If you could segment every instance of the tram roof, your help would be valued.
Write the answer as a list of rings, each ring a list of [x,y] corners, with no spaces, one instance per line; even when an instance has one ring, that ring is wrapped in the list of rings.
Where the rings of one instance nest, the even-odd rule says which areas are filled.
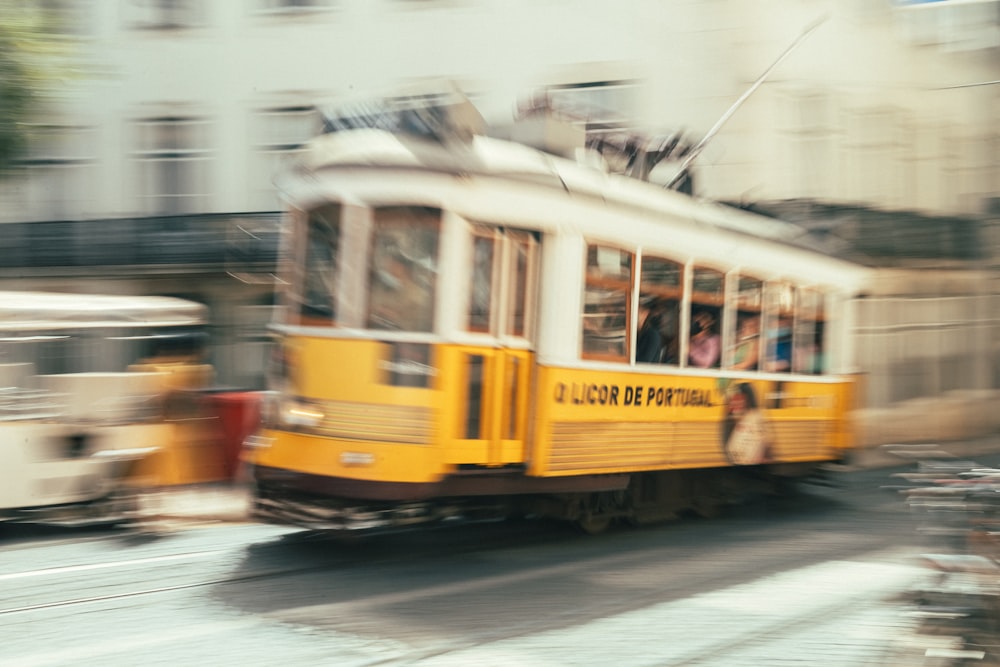
[[[16,331],[117,327],[151,327],[192,326],[204,323],[207,309],[204,305],[178,298],[159,296],[134,296],[79,294],[30,291],[0,291],[0,330]]]
[[[631,177],[606,172],[596,167],[553,155],[526,145],[477,134],[466,141],[442,139],[436,140],[378,129],[365,128],[335,132],[319,136],[311,141],[298,166],[299,171],[310,172],[341,168],[382,168],[409,169],[456,174],[492,176],[517,182],[538,184],[581,195],[591,196],[620,205],[667,213],[727,231],[790,245],[831,256],[803,227],[786,221],[739,209],[717,201],[694,197]]]

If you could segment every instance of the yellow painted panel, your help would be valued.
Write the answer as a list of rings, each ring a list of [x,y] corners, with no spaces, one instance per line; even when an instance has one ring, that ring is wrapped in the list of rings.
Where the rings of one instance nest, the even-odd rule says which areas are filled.
[[[537,409],[530,473],[537,475],[597,474],[627,470],[710,467],[743,464],[833,459],[838,456],[837,447],[849,442],[845,407],[850,381],[838,382],[797,378],[793,381],[754,380],[749,381],[664,374],[660,375],[539,367]]]
[[[485,464],[488,459],[489,453],[489,443],[485,440],[458,440],[449,442],[444,448],[443,455],[445,462],[452,464]]]
[[[391,346],[383,342],[366,340],[300,337],[289,337],[285,342],[290,364],[291,391],[299,396],[338,401],[408,405],[431,406],[434,400],[434,376],[430,376],[431,388],[394,386],[390,384]],[[433,373],[433,357],[429,372]]]
[[[850,383],[795,376],[794,381],[743,380],[672,374],[666,366],[661,374],[569,368],[535,367],[532,353],[448,344],[434,346],[427,367],[427,387],[404,387],[389,385],[390,345],[378,341],[298,338],[288,341],[292,359],[291,394],[313,403],[324,416],[312,436],[283,433],[278,441],[296,440],[298,447],[277,444],[265,457],[276,457],[279,467],[297,466],[304,472],[389,481],[425,481],[436,478],[455,465],[471,464],[488,466],[527,462],[530,475],[579,475],[655,469],[709,467],[752,463],[832,459],[852,443],[846,414],[853,396]],[[480,428],[476,438],[466,439],[470,355],[482,356]],[[513,357],[520,359],[514,433],[526,437],[509,439],[513,398],[509,386]],[[340,456],[344,451],[370,453],[376,458],[370,467],[341,466]],[[756,422],[743,417],[753,412]]]
[[[358,443],[283,431],[264,431],[263,436],[271,440],[270,445],[255,452],[254,461],[257,465],[280,468],[302,473],[383,482],[431,482],[439,480],[450,468],[442,462],[441,449],[434,447],[380,443]]]
[[[775,437],[775,457],[783,461],[801,461],[822,459],[835,457],[833,440],[829,437],[832,423],[827,421],[813,421],[809,422],[793,421],[776,421],[774,425]]]

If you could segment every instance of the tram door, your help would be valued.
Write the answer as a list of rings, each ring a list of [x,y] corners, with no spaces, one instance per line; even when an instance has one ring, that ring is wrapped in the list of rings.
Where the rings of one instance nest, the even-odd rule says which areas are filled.
[[[465,445],[461,449],[475,458],[466,462],[492,466],[523,462],[533,349],[534,310],[537,298],[538,237],[532,232],[498,227],[476,226],[473,231],[472,276],[470,283],[468,326],[470,332],[484,335],[484,344],[467,349],[465,355],[466,399],[462,438]]]

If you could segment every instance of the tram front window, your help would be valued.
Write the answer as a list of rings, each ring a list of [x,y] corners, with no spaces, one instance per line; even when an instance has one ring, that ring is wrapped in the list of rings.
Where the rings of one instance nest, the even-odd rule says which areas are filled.
[[[367,325],[370,329],[430,332],[433,326],[438,265],[438,246],[441,211],[420,207],[390,207],[375,210],[369,267]]]
[[[335,288],[337,277],[337,263],[340,235],[340,207],[336,205],[328,205],[315,210],[309,216],[303,275],[300,315],[304,324],[332,324],[336,318],[335,297]]]

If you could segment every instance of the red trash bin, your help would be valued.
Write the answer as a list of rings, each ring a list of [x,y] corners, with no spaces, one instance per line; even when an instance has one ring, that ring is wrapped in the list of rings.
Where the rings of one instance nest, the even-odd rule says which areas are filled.
[[[238,468],[242,446],[247,437],[255,432],[259,427],[261,415],[261,393],[248,392],[222,392],[213,394],[210,399],[220,424],[220,436],[225,475],[227,479],[234,480]]]

